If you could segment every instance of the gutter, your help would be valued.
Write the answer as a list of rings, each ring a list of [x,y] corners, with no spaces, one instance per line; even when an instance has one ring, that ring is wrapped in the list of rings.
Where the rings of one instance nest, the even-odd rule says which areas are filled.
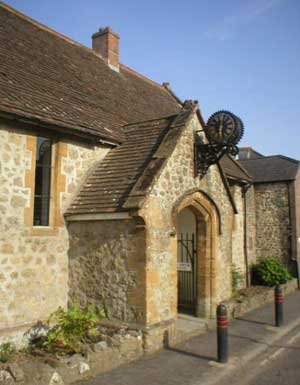
[[[103,144],[108,145],[112,147],[116,147],[117,145],[121,144],[121,140],[115,141],[112,139],[107,139],[102,135],[87,128],[81,128],[79,127],[75,128],[63,122],[59,123],[47,121],[47,119],[43,120],[37,117],[33,117],[26,113],[9,112],[2,109],[0,112],[0,117],[10,121],[25,126],[31,130],[36,129],[38,130],[42,128],[47,130],[53,132],[60,134],[64,134],[70,137],[80,139],[90,143],[97,144]]]

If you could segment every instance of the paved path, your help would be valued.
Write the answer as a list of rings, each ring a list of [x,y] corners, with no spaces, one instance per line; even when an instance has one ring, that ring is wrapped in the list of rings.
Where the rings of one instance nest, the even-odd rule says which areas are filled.
[[[230,323],[229,334],[230,362],[225,365],[215,363],[216,355],[216,332],[212,331],[194,338],[179,346],[175,349],[169,349],[150,357],[142,359],[129,365],[117,368],[111,372],[101,375],[89,381],[79,382],[83,385],[172,385],[180,384],[193,385],[210,385],[219,383],[220,379],[225,377],[242,366],[246,365],[275,344],[276,341],[293,329],[296,325],[300,325],[300,291],[298,290],[285,298],[285,326],[281,328],[273,328],[273,304],[266,305]]]
[[[289,333],[283,337],[272,346],[269,347],[265,352],[236,370],[231,372],[222,382],[222,385],[300,385],[300,379],[299,374],[300,370],[300,324]]]
[[[299,328],[296,336],[298,336],[297,340],[285,347],[278,348],[267,358],[261,362],[264,369],[258,373],[255,377],[245,384],[250,385],[300,385],[300,347]]]

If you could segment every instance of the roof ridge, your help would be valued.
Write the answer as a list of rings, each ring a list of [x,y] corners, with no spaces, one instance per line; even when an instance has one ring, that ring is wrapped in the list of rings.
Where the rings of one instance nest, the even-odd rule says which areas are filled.
[[[110,69],[99,54],[79,43],[55,31],[4,3],[0,0],[0,18],[5,30],[1,38],[1,55],[5,54],[5,59],[1,65],[5,70],[5,74],[1,79],[1,87],[7,95],[6,99],[0,102],[0,107],[6,114],[26,116],[26,119],[38,119],[47,123],[60,120],[77,131],[79,126],[96,130],[107,140],[109,138],[117,143],[123,141],[119,138],[121,126],[133,122],[173,115],[180,110],[180,106],[161,85],[149,79],[126,66],[122,66],[120,75]],[[12,44],[8,43],[14,38],[22,44]],[[24,65],[30,67],[30,71],[24,71]],[[32,62],[35,53],[38,59]],[[25,92],[30,84],[29,94]],[[110,131],[105,130],[109,127]]]
[[[10,12],[24,20],[49,33],[71,44],[79,47],[92,54],[97,57],[103,61],[104,61],[100,54],[99,54],[92,49],[65,35],[40,22],[29,16],[19,11],[7,4],[0,0],[0,6]]]
[[[238,162],[258,161],[260,161],[264,159],[276,158],[277,157],[281,158],[294,163],[300,163],[300,160],[297,160],[283,155],[277,154],[278,155],[274,155],[264,156],[260,158],[252,158],[242,159],[238,159]]]
[[[126,70],[132,73],[137,76],[153,85],[154,85],[165,91],[169,96],[170,94],[166,89],[164,86],[148,77],[144,75],[130,67],[122,63],[120,63],[121,68]]]
[[[288,157],[284,155],[278,154],[280,155],[273,155],[279,157],[292,162],[298,164],[300,164],[300,160],[299,160],[292,158]]]
[[[0,0],[0,7],[1,7],[21,18],[26,21],[45,31],[50,33],[55,36],[62,39],[71,44],[79,47],[99,58],[105,62],[101,55],[96,52],[91,48],[86,46],[71,38],[57,31],[46,25],[23,13],[14,8]],[[131,72],[146,81],[158,87],[163,90],[174,98],[178,102],[179,100],[172,91],[172,94],[161,84],[140,73],[139,72],[124,64],[120,63],[120,67]]]
[[[185,102],[181,100],[175,93],[172,89],[169,82],[163,82],[162,85],[162,87],[166,89],[169,94],[181,105],[185,104],[183,103]]]

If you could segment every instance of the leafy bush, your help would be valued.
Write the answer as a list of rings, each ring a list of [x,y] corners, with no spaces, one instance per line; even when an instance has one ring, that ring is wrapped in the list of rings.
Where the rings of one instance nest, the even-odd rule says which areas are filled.
[[[11,359],[16,352],[15,346],[12,344],[8,342],[1,345],[0,346],[0,362],[5,363]]]
[[[67,353],[81,352],[84,344],[97,335],[97,330],[96,325],[105,315],[103,310],[98,310],[91,306],[89,306],[83,309],[77,304],[73,304],[67,312],[61,307],[49,316],[48,325],[54,321],[55,325],[50,328],[43,343],[43,347],[47,348],[48,350]]]
[[[237,291],[240,286],[241,281],[242,283],[243,277],[240,271],[235,265],[236,264],[232,264],[231,276],[232,280],[232,290],[233,294],[236,294]]]
[[[252,284],[258,284],[266,286],[274,286],[280,284],[286,283],[287,281],[292,279],[292,277],[285,266],[275,257],[262,257],[258,259],[258,263],[252,267]]]

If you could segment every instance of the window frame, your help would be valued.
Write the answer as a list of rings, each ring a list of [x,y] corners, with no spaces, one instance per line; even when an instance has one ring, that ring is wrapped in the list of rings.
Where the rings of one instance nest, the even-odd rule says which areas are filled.
[[[34,164],[34,184],[32,189],[33,197],[32,227],[35,229],[48,229],[53,227],[55,221],[53,217],[54,211],[54,196],[55,190],[54,186],[55,182],[55,177],[56,149],[56,141],[53,137],[45,135],[37,135],[36,138]],[[48,167],[50,171],[49,184],[49,190],[47,195],[48,199],[48,217],[47,224],[43,225],[44,224],[35,224],[35,219],[36,197],[43,199],[42,198],[44,194],[36,194],[37,170],[39,166],[37,159],[38,157],[38,144],[40,138],[47,139],[50,141],[50,150],[51,148],[50,157],[50,165],[46,167]]]

